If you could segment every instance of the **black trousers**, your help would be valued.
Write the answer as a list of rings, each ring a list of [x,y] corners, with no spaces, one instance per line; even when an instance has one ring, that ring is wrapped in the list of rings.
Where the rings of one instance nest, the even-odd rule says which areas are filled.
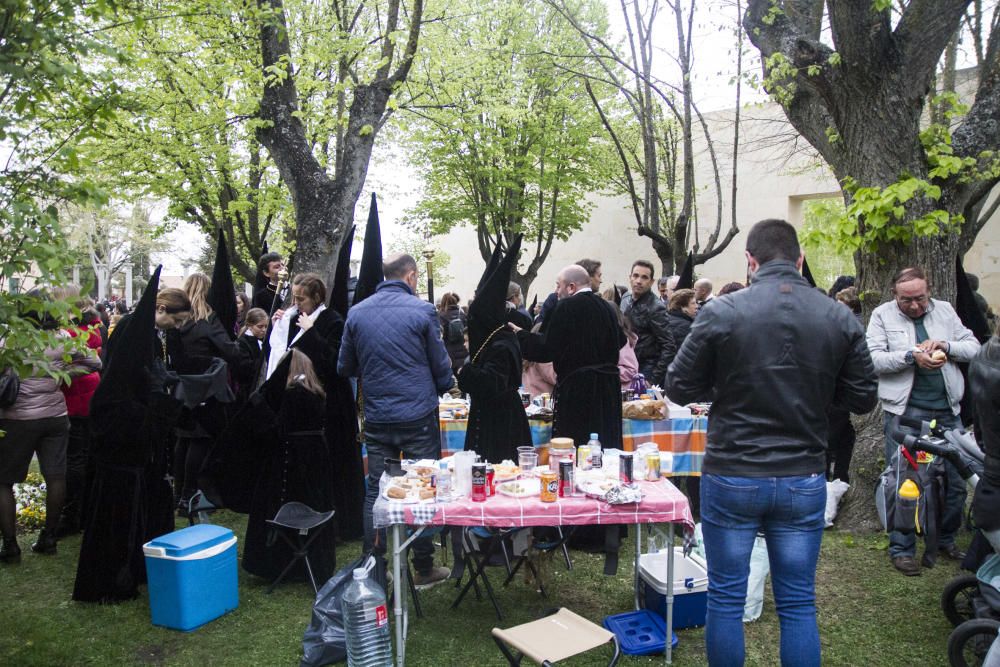
[[[198,476],[214,441],[208,437],[192,437],[180,436],[178,440],[174,451],[173,472],[175,480],[174,485],[175,500],[181,505],[185,505],[198,489]]]
[[[62,522],[69,527],[75,529],[81,525],[81,517],[86,516],[88,489],[87,481],[91,479],[90,462],[90,430],[89,417],[71,416],[68,436],[66,472],[67,495],[62,514]]]

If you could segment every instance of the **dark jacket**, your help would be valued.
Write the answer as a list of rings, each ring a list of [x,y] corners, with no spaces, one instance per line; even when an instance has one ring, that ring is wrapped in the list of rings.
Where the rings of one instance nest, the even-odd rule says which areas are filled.
[[[240,349],[238,343],[230,338],[214,312],[208,319],[187,322],[179,328],[167,331],[167,341],[171,367],[180,374],[199,374],[207,369],[213,357],[222,358],[232,369],[238,365],[240,358]]]
[[[688,335],[694,319],[682,310],[668,310],[668,325],[672,335],[676,349],[680,349]]]
[[[439,321],[434,306],[416,297],[406,283],[398,280],[380,282],[373,294],[350,309],[339,354],[338,373],[343,376],[359,376],[363,384],[365,420],[378,423],[394,423],[414,421],[427,416],[438,407],[438,395],[450,389],[453,383],[451,363],[442,341]]]
[[[677,349],[669,326],[666,308],[658,296],[651,289],[636,300],[630,293],[622,299],[621,310],[629,320],[632,330],[638,337],[635,350],[640,369],[648,384],[655,384],[663,386],[667,369],[674,357]]]
[[[457,369],[462,366],[469,354],[464,338],[461,342],[453,343],[448,341],[448,331],[450,322],[457,318],[461,321],[464,331],[467,327],[467,316],[458,305],[452,305],[448,310],[443,313],[438,312],[438,317],[441,327],[442,338],[451,361],[453,369]]]
[[[832,404],[839,405],[858,415],[870,411],[877,403],[877,380],[861,325],[851,311],[808,285],[790,261],[771,261],[761,267],[750,287],[712,300],[697,317],[668,374],[667,395],[682,404],[698,399],[714,388],[715,396],[709,421],[708,442],[702,471],[713,474],[754,477],[820,474],[824,471],[827,430],[826,409]]]
[[[1000,339],[993,335],[983,346],[969,366],[969,380],[970,392],[974,399],[976,410],[976,430],[981,436],[985,454],[984,471],[976,488],[973,504],[973,517],[977,526],[984,530],[1000,530]]]

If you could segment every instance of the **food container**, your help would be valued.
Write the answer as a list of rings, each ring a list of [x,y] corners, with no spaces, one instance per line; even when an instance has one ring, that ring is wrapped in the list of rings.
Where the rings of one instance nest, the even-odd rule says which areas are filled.
[[[143,545],[148,581],[150,611],[153,625],[189,632],[238,607],[237,566],[237,539],[229,529],[217,525],[199,524],[158,537]]]

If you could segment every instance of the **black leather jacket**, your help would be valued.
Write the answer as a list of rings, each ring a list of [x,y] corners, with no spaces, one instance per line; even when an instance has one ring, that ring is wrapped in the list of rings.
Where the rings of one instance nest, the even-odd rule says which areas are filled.
[[[857,414],[868,412],[877,404],[877,381],[861,324],[849,309],[810,287],[791,262],[775,260],[761,267],[750,288],[711,300],[698,314],[686,342],[668,371],[667,395],[680,404],[696,400],[714,388],[703,473],[749,477],[810,475],[824,472],[828,428],[826,410],[833,403]]]
[[[977,527],[986,530],[1000,530],[1000,340],[994,335],[982,347],[969,366],[969,386],[976,410],[976,428],[981,435],[986,456],[983,474],[976,489],[973,504],[973,517]]]
[[[667,369],[674,357],[677,349],[669,326],[666,308],[654,291],[649,290],[635,301],[629,293],[622,303],[622,312],[629,320],[632,330],[638,337],[634,350],[642,373],[648,384],[663,385]]]

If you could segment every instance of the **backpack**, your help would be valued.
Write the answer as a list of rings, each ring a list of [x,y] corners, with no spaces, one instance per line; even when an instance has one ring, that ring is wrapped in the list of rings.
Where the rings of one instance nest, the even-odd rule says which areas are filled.
[[[880,476],[875,494],[876,507],[883,529],[890,533],[894,530],[925,536],[928,553],[937,553],[937,539],[940,528],[941,513],[944,503],[946,476],[943,458],[930,456],[918,460],[917,469],[913,468],[907,459],[899,453],[901,448],[898,448],[887,468]],[[897,510],[897,495],[899,488],[907,479],[912,480],[917,486],[920,492],[915,514],[917,520],[912,528],[902,526],[909,523]]]
[[[464,326],[460,317],[456,317],[447,322],[446,341],[449,344],[464,344]]]

